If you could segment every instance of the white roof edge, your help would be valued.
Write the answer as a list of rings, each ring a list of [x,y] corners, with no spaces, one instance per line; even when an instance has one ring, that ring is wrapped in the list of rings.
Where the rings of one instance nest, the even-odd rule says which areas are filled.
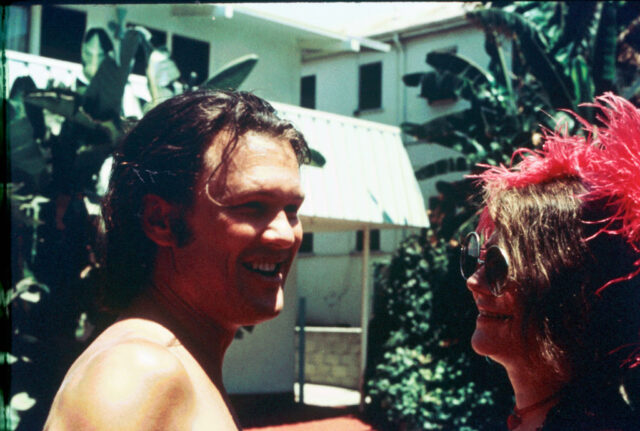
[[[312,115],[315,117],[325,119],[334,122],[340,122],[346,124],[364,127],[376,128],[374,129],[390,132],[399,132],[400,128],[399,127],[371,121],[354,118],[341,115],[313,109],[305,108],[294,105],[287,104],[279,102],[268,101],[277,110],[283,110],[300,113],[307,115]]]
[[[472,27],[473,23],[464,14],[433,22],[411,26],[395,30],[391,30],[375,34],[371,34],[367,37],[374,37],[379,40],[392,40],[396,34],[400,37],[404,38],[408,38],[446,31],[449,31],[461,27]]]
[[[382,52],[389,52],[392,45],[365,37],[348,35],[323,29],[304,23],[278,16],[269,14],[262,11],[258,12],[241,4],[220,4],[227,7],[231,6],[235,12],[283,25],[294,28],[306,31],[322,36],[342,42],[350,42],[355,41],[362,47]]]

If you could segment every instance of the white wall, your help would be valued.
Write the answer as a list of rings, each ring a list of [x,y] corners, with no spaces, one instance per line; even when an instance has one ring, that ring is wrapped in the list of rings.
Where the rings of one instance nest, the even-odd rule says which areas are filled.
[[[467,101],[437,103],[430,106],[425,99],[419,97],[420,87],[406,87],[401,81],[403,74],[418,72],[427,72],[433,69],[426,64],[426,55],[429,51],[457,47],[457,53],[471,59],[483,67],[488,66],[489,58],[484,49],[484,33],[475,27],[460,27],[454,30],[435,33],[402,41],[402,50],[392,43],[393,48],[389,53],[366,52],[333,56],[305,62],[302,66],[302,76],[316,75],[316,109],[353,117],[358,105],[358,71],[360,65],[377,61],[383,61],[382,80],[382,108],[378,110],[366,111],[359,114],[358,118],[399,126],[403,122],[423,123],[438,116],[468,108]],[[407,150],[413,166],[417,168],[444,158],[457,156],[456,152],[434,144],[422,144],[415,146],[408,146]],[[435,180],[420,181],[420,186],[427,205],[429,197],[436,195]],[[438,178],[437,180],[453,181],[463,178],[463,173],[454,173]],[[411,141],[412,137],[405,137],[405,141]]]
[[[297,259],[298,265],[297,285],[299,297],[306,297],[306,321],[308,325],[327,326],[342,326],[361,327],[361,301],[362,253],[356,251],[356,231],[345,232],[314,233],[314,253],[300,253]],[[369,281],[370,292],[373,285],[373,265],[377,262],[387,262],[402,240],[418,229],[397,230],[393,229],[380,231],[380,251],[370,252]]]
[[[247,54],[256,54],[260,57],[258,63],[240,89],[253,91],[259,96],[268,100],[297,105],[299,101],[300,54],[295,38],[286,36],[286,32],[272,32],[268,23],[262,23],[258,20],[237,16],[231,19],[221,18],[213,20],[209,17],[180,17],[171,15],[171,4],[127,4],[125,5],[82,5],[64,6],[87,12],[87,28],[96,27],[108,28],[108,23],[116,19],[116,8],[123,8],[127,11],[125,21],[167,32],[167,39],[169,44],[173,33],[210,43],[209,66],[209,73],[212,74],[229,62]],[[38,20],[40,7],[34,6],[32,16]],[[39,54],[39,40],[33,48],[35,54]]]
[[[284,307],[280,315],[273,319],[255,326],[251,333],[244,331],[241,339],[235,339],[226,353],[223,368],[223,379],[228,392],[234,394],[278,393],[293,392],[293,385],[296,377],[294,373],[295,339],[295,325],[297,317],[298,294],[296,288],[296,283],[298,268],[298,263],[294,261],[286,282],[284,292]]]

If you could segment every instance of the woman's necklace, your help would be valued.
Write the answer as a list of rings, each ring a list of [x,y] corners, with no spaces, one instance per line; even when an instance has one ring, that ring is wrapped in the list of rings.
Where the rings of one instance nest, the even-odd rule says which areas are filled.
[[[519,426],[520,426],[525,415],[538,409],[553,400],[560,394],[555,393],[550,396],[542,400],[521,409],[514,407],[512,413],[508,416],[507,421],[507,426],[510,431],[514,430]]]

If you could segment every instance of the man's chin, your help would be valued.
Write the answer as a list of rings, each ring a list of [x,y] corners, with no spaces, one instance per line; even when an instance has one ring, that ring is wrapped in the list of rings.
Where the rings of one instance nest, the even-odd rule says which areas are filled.
[[[264,298],[261,300],[257,300],[257,298],[253,298],[253,300],[249,305],[250,310],[245,315],[248,322],[249,318],[251,321],[243,324],[242,326],[258,324],[272,319],[278,316],[282,312],[284,305],[284,297],[282,288],[279,288],[276,294],[270,298]]]

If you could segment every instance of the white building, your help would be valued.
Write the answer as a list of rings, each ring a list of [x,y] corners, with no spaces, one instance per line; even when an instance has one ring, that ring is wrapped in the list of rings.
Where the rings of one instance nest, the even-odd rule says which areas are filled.
[[[463,56],[486,68],[489,58],[484,48],[484,31],[472,25],[464,16],[465,11],[473,7],[473,3],[453,2],[417,3],[402,3],[384,15],[375,16],[370,19],[341,25],[360,36],[390,44],[393,48],[388,52],[380,52],[364,49],[358,52],[318,53],[304,59],[302,68],[303,100],[313,105],[316,109],[397,126],[405,122],[422,123],[437,117],[469,107],[466,102],[453,100],[429,101],[420,97],[420,87],[407,87],[401,80],[405,74],[432,70],[425,60],[428,52],[433,51],[453,52]],[[405,136],[404,140],[413,165],[418,167],[458,154],[451,150],[435,145],[415,144],[412,138]],[[433,179],[419,182],[426,201],[436,193]],[[438,178],[447,181],[461,179],[463,174],[456,173]]]
[[[281,114],[291,119],[303,132],[312,146],[327,158],[324,168],[303,167],[302,174],[308,197],[301,211],[305,231],[315,234],[312,247],[301,253],[288,279],[285,298],[287,305],[281,316],[262,325],[232,344],[225,363],[225,382],[230,393],[293,393],[294,331],[298,296],[308,298],[308,323],[362,327],[364,341],[370,301],[371,269],[368,250],[373,249],[372,260],[386,257],[408,233],[428,224],[420,191],[411,170],[409,159],[403,147],[397,122],[374,117],[353,119],[352,112],[336,112],[344,116],[297,108],[301,98],[300,77],[312,63],[302,64],[308,53],[325,56],[332,53],[361,52],[364,57],[377,52],[395,55],[391,44],[359,36],[318,28],[239,5],[162,4],[158,5],[68,5],[8,7],[6,95],[17,76],[30,75],[40,89],[55,81],[69,86],[81,72],[79,51],[84,30],[95,27],[106,28],[112,37],[120,26],[130,24],[144,26],[150,30],[156,42],[166,44],[185,76],[194,69],[202,80],[230,61],[247,54],[258,54],[258,64],[241,88],[272,101]],[[139,97],[145,97],[146,78],[133,75],[129,82]],[[359,246],[357,230],[362,232]],[[363,340],[363,357],[367,347]],[[388,123],[373,123],[364,119]]]

